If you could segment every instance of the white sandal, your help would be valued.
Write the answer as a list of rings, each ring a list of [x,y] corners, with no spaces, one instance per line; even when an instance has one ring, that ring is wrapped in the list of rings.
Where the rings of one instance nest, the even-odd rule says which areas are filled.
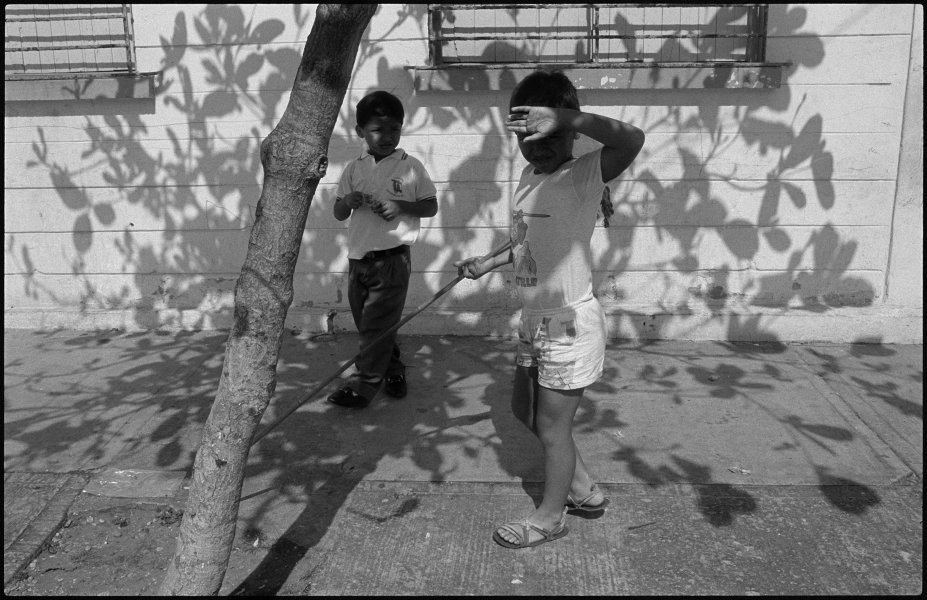
[[[596,494],[600,493],[597,484],[593,484],[590,489],[591,493],[587,496],[579,500],[574,500],[570,494],[567,495],[566,504],[568,510],[577,510],[583,512],[596,512],[604,510],[610,503],[608,498],[604,498],[601,503],[594,505],[588,505],[588,503]]]
[[[568,533],[568,529],[565,525],[566,508],[564,509],[560,520],[552,530],[547,530],[528,521],[527,518],[521,521],[515,521],[502,525],[494,532],[493,537],[494,541],[507,548],[511,548],[515,549],[532,547],[558,539],[564,536]],[[510,542],[500,535],[499,530],[505,530],[515,536],[519,540],[516,543]],[[530,529],[542,534],[542,538],[529,543],[530,535]]]

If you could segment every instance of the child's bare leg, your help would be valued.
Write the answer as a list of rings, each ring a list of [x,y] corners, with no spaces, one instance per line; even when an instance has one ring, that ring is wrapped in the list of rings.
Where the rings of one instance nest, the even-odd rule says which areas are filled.
[[[537,381],[537,367],[528,367],[516,366],[515,378],[513,387],[512,406],[513,415],[534,433],[538,435],[536,426],[537,412],[537,398],[539,394],[540,387]],[[574,441],[574,453],[576,458],[573,479],[570,489],[570,493],[575,500],[585,498],[590,493],[594,480],[586,467],[579,450]],[[594,498],[591,504],[596,505],[598,499]]]
[[[570,494],[573,500],[577,502],[588,497],[592,492],[595,482],[585,465],[578,447],[575,449],[576,461],[576,465],[573,479],[570,489]],[[603,502],[605,498],[603,493],[597,489],[595,495],[588,500],[588,506],[596,506]]]
[[[536,419],[537,434],[545,450],[545,473],[544,498],[534,514],[542,526],[555,525],[560,519],[574,476],[577,459],[576,447],[572,434],[573,421],[578,406],[583,394],[583,389],[573,390],[557,390],[541,387],[538,397],[538,407]]]
[[[577,461],[576,448],[572,435],[573,419],[584,390],[557,390],[540,387],[538,389],[535,417],[536,433],[545,450],[545,471],[544,494],[542,502],[528,517],[529,522],[551,531],[560,521],[566,500],[572,484]],[[498,530],[500,535],[514,544],[518,540],[506,530]],[[541,538],[539,534],[531,530],[529,543]]]

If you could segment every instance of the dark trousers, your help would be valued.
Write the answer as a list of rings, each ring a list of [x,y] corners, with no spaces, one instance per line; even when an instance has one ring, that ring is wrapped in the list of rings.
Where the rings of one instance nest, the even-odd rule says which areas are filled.
[[[410,248],[406,244],[398,253],[357,259],[349,259],[349,276],[348,297],[355,325],[359,333],[359,349],[365,349],[384,332],[401,320],[408,289],[411,269]],[[351,388],[368,398],[372,398],[377,392],[384,377],[404,373],[406,367],[400,360],[400,351],[396,341],[398,332],[393,332],[359,356],[355,364],[356,371],[350,378]]]

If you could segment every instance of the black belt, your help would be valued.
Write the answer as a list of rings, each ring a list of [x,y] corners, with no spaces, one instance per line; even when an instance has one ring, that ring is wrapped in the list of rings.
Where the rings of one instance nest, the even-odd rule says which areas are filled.
[[[375,260],[384,257],[394,255],[403,254],[409,249],[409,245],[401,245],[396,247],[384,250],[379,250],[367,252],[362,258],[361,260]]]

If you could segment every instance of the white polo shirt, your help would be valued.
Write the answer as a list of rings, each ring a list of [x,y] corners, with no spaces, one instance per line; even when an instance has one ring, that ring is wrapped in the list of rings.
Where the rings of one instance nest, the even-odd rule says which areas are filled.
[[[342,174],[336,194],[337,198],[342,198],[352,191],[370,194],[376,199],[387,199],[399,201],[415,202],[436,197],[436,188],[421,162],[398,147],[392,154],[377,161],[366,149],[362,155],[348,164]],[[404,244],[413,245],[417,239],[420,228],[420,218],[403,214],[390,221],[384,220],[369,207],[364,205],[352,211],[348,229],[348,258],[360,259],[369,251],[389,249]]]

